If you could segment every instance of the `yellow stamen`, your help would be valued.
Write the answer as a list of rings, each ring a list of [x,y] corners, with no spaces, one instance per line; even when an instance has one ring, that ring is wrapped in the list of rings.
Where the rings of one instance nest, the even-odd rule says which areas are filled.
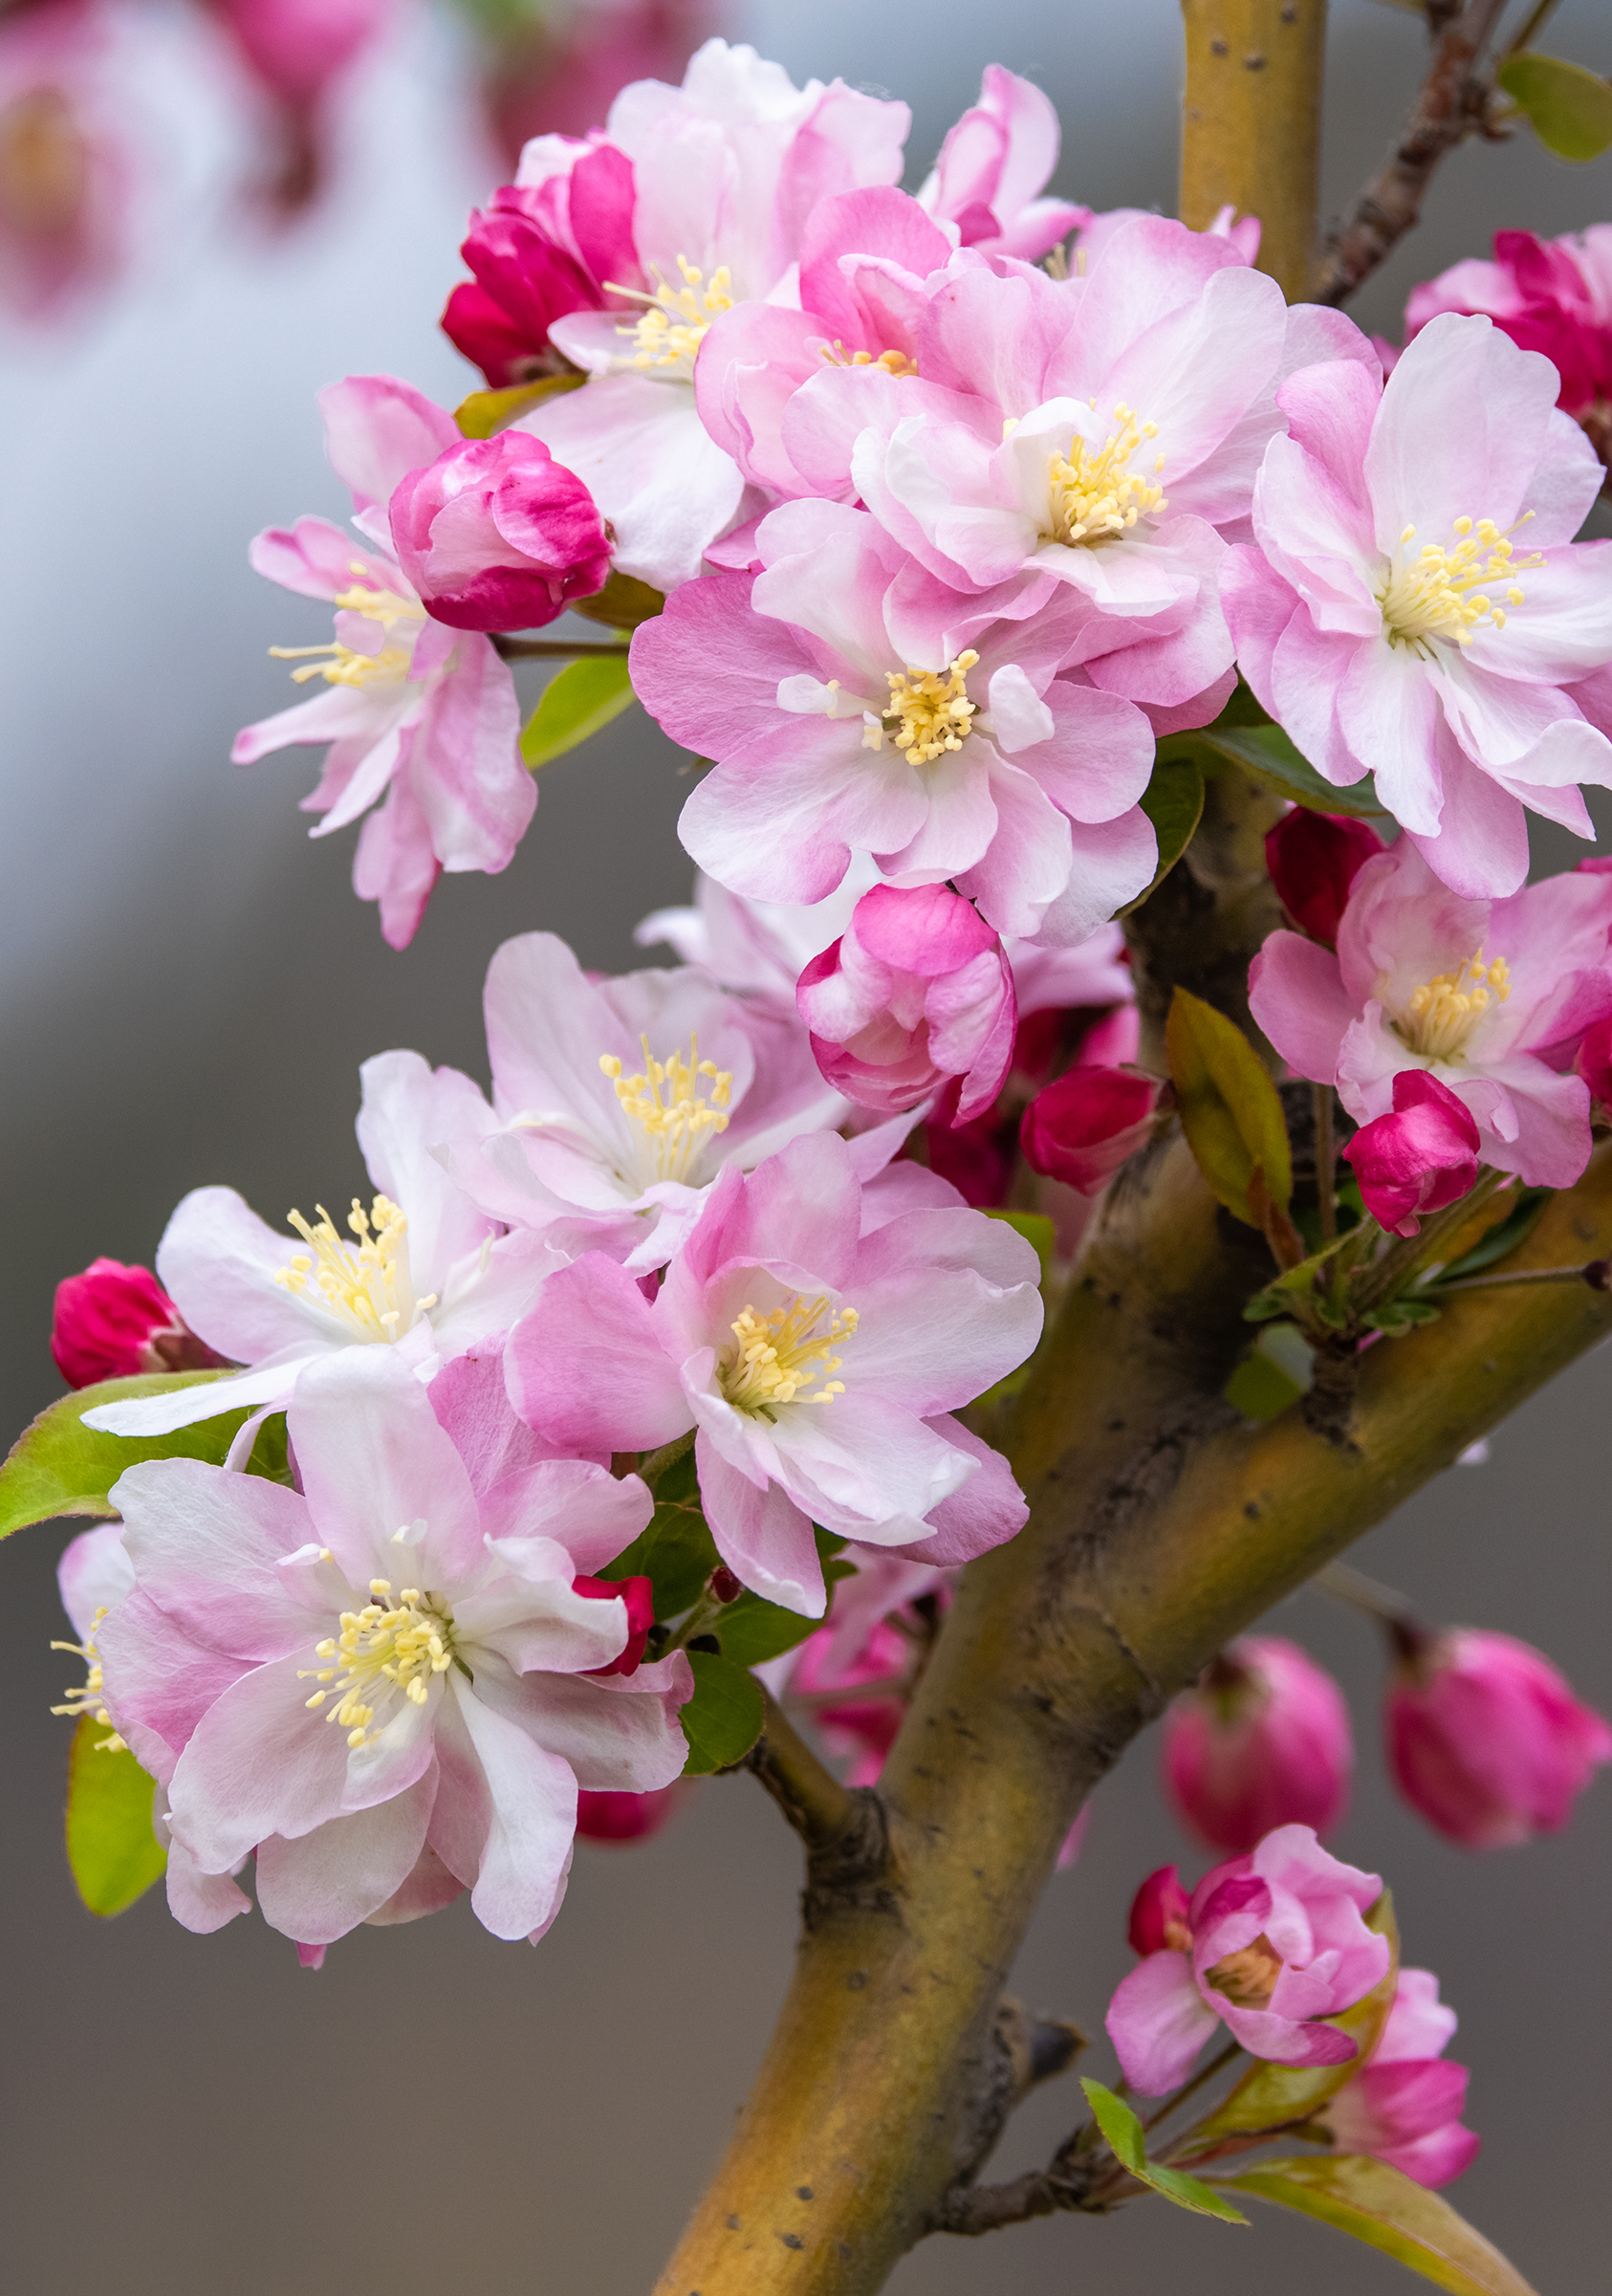
[[[712,1061],[699,1060],[696,1036],[691,1035],[688,1060],[674,1052],[664,1063],[650,1056],[647,1036],[641,1037],[645,1069],[630,1077],[623,1076],[620,1058],[601,1054],[599,1070],[612,1081],[618,1098],[629,1118],[643,1130],[650,1145],[657,1180],[683,1180],[690,1163],[708,1134],[720,1135],[728,1126],[732,1072],[718,1070]],[[708,1097],[701,1088],[700,1079],[709,1082]]]
[[[434,1294],[415,1299],[409,1269],[405,1214],[386,1197],[377,1194],[367,1214],[355,1197],[347,1222],[359,1239],[357,1246],[340,1237],[323,1205],[316,1205],[319,1224],[312,1226],[294,1209],[287,1220],[312,1248],[311,1253],[294,1255],[286,1266],[276,1271],[274,1280],[289,1291],[316,1301],[345,1323],[361,1342],[389,1342],[403,1336],[437,1301]]]
[[[398,1693],[417,1706],[426,1703],[430,1682],[454,1663],[453,1618],[443,1597],[404,1587],[393,1603],[391,1582],[378,1578],[370,1582],[371,1600],[360,1611],[340,1613],[338,1635],[318,1642],[314,1654],[328,1664],[297,1674],[332,1687],[318,1689],[304,1703],[316,1711],[329,1699],[337,1701],[322,1717],[345,1729],[349,1747],[355,1750],[374,1741],[387,1726],[390,1715],[376,1724],[377,1712]]]
[[[967,696],[966,677],[980,658],[975,650],[968,648],[949,664],[947,674],[911,669],[885,674],[890,690],[889,706],[879,720],[867,712],[862,747],[880,753],[888,734],[913,764],[926,765],[946,753],[961,750],[979,706]]]
[[[88,1668],[86,1682],[65,1692],[65,1702],[50,1709],[54,1715],[78,1717],[86,1716],[108,1728],[109,1735],[97,1742],[94,1751],[123,1751],[126,1743],[113,1726],[103,1699],[102,1668],[94,1634],[108,1614],[110,1607],[102,1605],[94,1612],[89,1634],[83,1644],[54,1640],[49,1647],[82,1657]]]
[[[675,259],[684,283],[680,289],[667,283],[657,267],[651,267],[656,283],[654,293],[647,294],[607,283],[607,291],[643,303],[648,307],[634,324],[618,328],[617,333],[633,340],[635,348],[624,363],[643,370],[679,368],[691,376],[693,360],[711,322],[733,306],[730,272],[726,265],[714,270],[708,284],[702,272],[680,255]]]
[[[778,1406],[798,1402],[823,1403],[845,1391],[843,1383],[833,1378],[843,1359],[831,1351],[836,1345],[854,1336],[860,1320],[855,1307],[833,1311],[826,1292],[808,1304],[797,1294],[783,1305],[762,1316],[748,1304],[730,1326],[735,1341],[719,1361],[716,1374],[725,1398],[737,1409],[772,1420]],[[801,1389],[818,1379],[824,1383],[814,1393],[801,1393]]]
[[[338,610],[353,612],[381,624],[387,640],[377,653],[367,653],[338,641],[320,645],[269,648],[272,658],[302,661],[303,666],[291,673],[298,685],[321,676],[331,684],[360,688],[371,683],[395,683],[406,678],[411,667],[414,638],[426,617],[422,603],[358,580],[334,598]],[[369,570],[361,560],[353,559],[348,570],[356,576],[367,576]],[[401,624],[407,628],[407,643],[392,643]]]
[[[1435,1060],[1458,1059],[1477,1023],[1492,1004],[1506,1002],[1510,995],[1509,968],[1504,958],[1486,963],[1482,949],[1452,973],[1435,976],[1416,990],[1395,1023],[1399,1034],[1414,1050]]]
[[[1515,583],[1514,575],[1544,563],[1540,553],[1514,561],[1510,538],[1490,520],[1462,516],[1453,521],[1453,544],[1425,543],[1415,558],[1403,559],[1397,551],[1377,594],[1389,645],[1405,645],[1424,659],[1430,658],[1430,642],[1444,639],[1465,647],[1486,623],[1498,630],[1505,626],[1506,612],[1480,585],[1505,583],[1508,605],[1522,604],[1525,594]],[[1415,539],[1416,528],[1407,524],[1400,536],[1400,552]]]
[[[849,367],[872,366],[881,368],[898,379],[915,377],[919,371],[916,361],[906,355],[892,348],[876,354],[863,350],[847,352],[842,342],[838,339],[821,346],[821,356],[831,365]]]
[[[1067,458],[1055,454],[1049,463],[1051,538],[1068,545],[1099,546],[1134,528],[1140,515],[1157,514],[1168,506],[1163,490],[1125,467],[1141,444],[1157,436],[1158,425],[1141,422],[1129,405],[1117,402],[1113,413],[1119,426],[1099,448],[1091,448],[1077,434]],[[1165,455],[1154,457],[1154,476],[1164,468]]]

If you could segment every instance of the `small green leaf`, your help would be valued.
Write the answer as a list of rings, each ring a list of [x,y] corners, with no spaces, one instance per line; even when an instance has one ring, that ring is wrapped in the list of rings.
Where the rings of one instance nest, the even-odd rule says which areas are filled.
[[[1196,1162],[1214,1194],[1238,1219],[1254,1228],[1264,1225],[1249,1192],[1257,1166],[1271,1205],[1284,1214],[1292,1193],[1291,1152],[1284,1116],[1276,1089],[1247,1039],[1230,1018],[1178,986],[1174,993],[1165,1029],[1166,1061],[1184,1130]]]
[[[1197,760],[1188,754],[1166,754],[1161,749],[1150,781],[1141,800],[1142,808],[1154,827],[1158,845],[1158,864],[1149,886],[1120,912],[1122,916],[1143,906],[1184,854],[1201,819],[1205,797],[1203,776]]]
[[[1442,1282],[1481,1271],[1508,1256],[1524,1242],[1551,1199],[1553,1192],[1547,1188],[1524,1191],[1510,1213],[1488,1229],[1475,1245],[1439,1271],[1437,1281]]]
[[[65,1828],[68,1860],[81,1898],[91,1913],[109,1919],[132,1904],[164,1873],[167,1853],[152,1830],[154,1782],[126,1748],[103,1752],[108,1727],[84,1714],[76,1726],[70,1753]]]
[[[1365,2155],[1281,2157],[1224,2181],[1226,2188],[1293,2209],[1327,2223],[1387,2255],[1453,2296],[1535,2296],[1535,2291],[1497,2250],[1463,2219],[1439,2194],[1426,2189],[1385,2162]]]
[[[1120,2163],[1132,2175],[1178,2205],[1231,2222],[1247,2224],[1248,2219],[1209,2185],[1184,2172],[1148,2163],[1145,2157],[1145,2137],[1141,2122],[1132,2109],[1101,2083],[1083,2077],[1081,2083],[1099,2126]]]
[[[1041,1281],[1045,1281],[1056,1255],[1056,1224],[1048,1214],[1013,1210],[993,1208],[987,1211],[986,1216],[998,1220],[1013,1228],[1036,1251],[1041,1269]]]
[[[761,1689],[745,1667],[724,1656],[693,1650],[687,1653],[695,1677],[695,1695],[681,1710],[680,1719],[690,1749],[685,1775],[703,1775],[739,1762],[760,1736],[765,1718]]]
[[[615,630],[630,631],[663,612],[665,594],[642,581],[613,570],[602,588],[592,596],[570,601],[570,611]]]
[[[484,441],[501,431],[545,399],[579,388],[584,377],[562,375],[540,378],[534,382],[500,389],[480,390],[468,396],[455,410],[454,420],[464,437]]]
[[[597,656],[578,659],[562,667],[545,689],[521,735],[521,753],[528,769],[534,772],[592,737],[633,704],[634,698],[625,654],[618,658]]]
[[[247,1414],[242,1409],[154,1437],[125,1437],[82,1427],[82,1414],[100,1405],[161,1394],[229,1374],[210,1370],[140,1376],[104,1382],[75,1392],[48,1408],[26,1430],[0,1467],[0,1539],[33,1523],[63,1516],[115,1517],[106,1495],[124,1470],[139,1461],[185,1456],[221,1465]]]
[[[795,1647],[823,1624],[823,1620],[804,1617],[748,1590],[724,1609],[710,1629],[718,1636],[723,1656],[748,1668],[759,1665]],[[822,1564],[829,1593],[839,1580],[856,1575],[856,1566],[851,1563],[830,1560]]]
[[[1584,68],[1555,56],[1526,52],[1507,57],[1495,74],[1496,81],[1529,119],[1540,142],[1555,155],[1576,164],[1593,161],[1612,146],[1612,84]]]
[[[720,1559],[697,1499],[659,1498],[650,1522],[639,1539],[598,1575],[611,1581],[643,1574],[652,1581],[656,1619],[667,1622],[685,1613],[698,1599]],[[681,1460],[662,1477],[663,1486],[671,1480]]]
[[[1389,1301],[1374,1312],[1367,1313],[1361,1320],[1365,1327],[1376,1330],[1387,1337],[1405,1336],[1413,1329],[1438,1320],[1441,1309],[1430,1302],[1403,1298]]]
[[[1309,1389],[1313,1382],[1314,1348],[1291,1321],[1267,1324],[1232,1373],[1224,1390],[1226,1400],[1250,1420],[1263,1422],[1275,1418]]]
[[[1280,728],[1273,724],[1227,725],[1217,721],[1215,726],[1196,733],[1171,736],[1160,745],[1160,756],[1192,755],[1207,774],[1232,768],[1250,774],[1286,798],[1315,810],[1338,816],[1382,816],[1385,813],[1369,776],[1346,788],[1335,787],[1318,774]]]

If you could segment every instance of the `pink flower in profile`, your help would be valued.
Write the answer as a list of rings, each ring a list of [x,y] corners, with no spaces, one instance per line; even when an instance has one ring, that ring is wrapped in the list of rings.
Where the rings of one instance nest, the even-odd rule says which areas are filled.
[[[1402,1654],[1387,1695],[1384,1717],[1389,1769],[1402,1794],[1437,1831],[1470,1848],[1506,1848],[1566,1826],[1574,1804],[1599,1766],[1612,1760],[1612,1729],[1603,1717],[1578,1700],[1563,1676],[1541,1652],[1507,1634],[1460,1629],[1434,1635],[1408,1628],[1397,1635]]]
[[[333,601],[337,609],[335,643],[276,651],[309,657],[294,674],[299,683],[323,678],[327,691],[241,731],[230,754],[242,764],[291,744],[330,743],[321,781],[302,806],[324,817],[312,835],[326,836],[367,814],[355,863],[355,890],[380,903],[382,934],[397,949],[411,941],[441,870],[498,872],[507,866],[535,807],[535,786],[519,754],[520,715],[511,673],[485,636],[434,622],[393,555],[385,507],[403,479],[464,442],[450,417],[404,384],[381,377],[332,384],[320,396],[331,459],[352,491],[362,546],[317,517],[258,536],[250,553],[255,570],[290,589]]]
[[[1463,2174],[1480,2151],[1481,2138],[1461,2124],[1469,2079],[1467,2067],[1443,2062],[1441,2053],[1457,2027],[1456,2012],[1438,2001],[1438,1978],[1430,1971],[1402,1967],[1387,2020],[1367,2063],[1313,2116],[1339,2153],[1379,2156],[1426,2188],[1439,2188]]]
[[[1236,1641],[1207,1669],[1196,1687],[1172,1708],[1164,1727],[1162,1769],[1169,1799],[1183,1820],[1212,1847],[1234,1855],[1250,1851],[1276,1826],[1298,1823],[1321,1834],[1337,1826],[1346,1804],[1354,1753],[1348,1708],[1337,1682],[1298,1646],[1282,1638],[1264,1635]]]
[[[1055,105],[1039,87],[993,63],[984,69],[979,98],[948,130],[935,165],[916,195],[921,206],[934,216],[956,226],[961,243],[987,254],[1012,256],[1034,264],[1090,218],[1090,210],[1042,194],[1057,164],[1061,134]]]
[[[648,1522],[647,1489],[578,1460],[535,1459],[484,1483],[486,1396],[454,1394],[440,1424],[430,1397],[394,1354],[375,1352],[309,1367],[287,1414],[299,1490],[179,1458],[136,1465],[115,1486],[136,1589],[101,1629],[106,1702],[119,1729],[163,1788],[172,1835],[204,1876],[228,1876],[255,1848],[258,1903],[270,1924],[304,1944],[330,1943],[364,1920],[411,1918],[468,1890],[479,1920],[498,1937],[539,1936],[557,1913],[570,1866],[578,1789],[645,1791],[670,1784],[687,1752],[675,1715],[693,1686],[682,1654],[626,1675],[603,1673],[627,1637],[627,1605],[573,1591],[577,1568],[608,1562]]]
[[[1094,1195],[1151,1136],[1164,1086],[1157,1078],[1103,1064],[1077,1063],[1037,1093],[1023,1116],[1019,1138],[1024,1156],[1034,1170],[1070,1186],[1082,1195]]]
[[[994,1102],[1012,1055],[1016,1017],[1012,971],[1000,940],[970,904],[941,885],[903,890],[881,885],[862,896],[841,938],[805,966],[796,995],[817,1063],[828,1081],[859,1104],[887,1115],[919,1105],[951,1079],[960,1081],[955,1119],[966,1122]]]
[[[1524,883],[1528,862],[1525,805],[1589,839],[1595,834],[1577,784],[1612,785],[1612,741],[1566,689],[1612,660],[1612,596],[1605,544],[1571,540],[1601,486],[1601,469],[1579,428],[1555,407],[1558,378],[1547,360],[1517,348],[1485,320],[1445,315],[1413,340],[1384,386],[1363,363],[1340,361],[1296,374],[1277,392],[1289,433],[1270,441],[1254,492],[1255,548],[1240,547],[1227,563],[1222,587],[1241,667],[1257,697],[1326,779],[1343,787],[1373,772],[1379,795],[1448,886],[1470,900],[1511,895]]]
[[[1296,804],[1265,834],[1267,871],[1290,919],[1310,938],[1329,948],[1336,947],[1339,929],[1355,877],[1367,860],[1383,850],[1383,841],[1366,821],[1342,816],[1329,816]]]
[[[148,1269],[98,1257],[80,1274],[63,1280],[56,1289],[50,1345],[56,1367],[71,1388],[80,1389],[110,1378],[223,1367],[227,1361],[190,1332],[175,1304]]]
[[[1268,1835],[1253,1852],[1213,1869],[1199,1885],[1174,1932],[1190,1939],[1150,1952],[1117,1988],[1104,2022],[1129,2085],[1144,2095],[1160,2095],[1186,2078],[1204,2045],[1221,2022],[1250,2054],[1281,2064],[1310,2066],[1344,2063],[1357,2054],[1355,2043],[1326,2020],[1354,2005],[1381,1980],[1390,1961],[1389,1940],[1369,1931],[1361,1917],[1381,1894],[1381,1880],[1337,1861],[1321,1848],[1310,1827],[1290,1824]]]
[[[557,1273],[510,1337],[506,1360],[510,1397],[522,1417],[554,1444],[592,1452],[651,1449],[694,1430],[701,1499],[722,1560],[748,1585],[806,1616],[821,1616],[826,1596],[813,1526],[931,1563],[957,1563],[1014,1534],[1026,1507],[1003,1460],[949,1416],[1019,1364],[1036,1343],[1042,1316],[1035,1254],[1012,1231],[962,1207],[941,1182],[899,1167],[864,1190],[850,1148],[834,1134],[802,1137],[749,1173],[726,1167],[651,1304],[627,1270],[593,1252]]]
[[[1427,1072],[1411,1068],[1393,1077],[1393,1111],[1360,1127],[1341,1152],[1355,1172],[1366,1210],[1385,1230],[1409,1238],[1419,1233],[1421,1217],[1444,1209],[1468,1193],[1476,1180],[1481,1141],[1477,1122],[1455,1093]]]
[[[1540,882],[1503,901],[1467,900],[1447,889],[1412,840],[1405,839],[1362,865],[1353,881],[1334,953],[1290,931],[1272,933],[1251,970],[1251,1008],[1256,1022],[1297,1075],[1336,1086],[1347,1111],[1362,1126],[1395,1108],[1395,1080],[1405,1070],[1425,1071],[1462,1102],[1478,1127],[1481,1160],[1532,1185],[1566,1188],[1581,1174],[1590,1151],[1589,1091],[1570,1064],[1587,1027],[1612,1012],[1612,878],[1577,872]]]
[[[482,440],[460,439],[427,465],[403,476],[389,504],[391,535],[403,571],[431,618],[461,629],[511,631],[545,625],[576,600],[601,589],[610,570],[609,541],[588,491],[534,438],[513,431]]]

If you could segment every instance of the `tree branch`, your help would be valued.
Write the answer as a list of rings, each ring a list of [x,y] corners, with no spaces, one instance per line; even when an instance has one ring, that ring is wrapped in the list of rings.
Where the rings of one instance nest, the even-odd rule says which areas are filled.
[[[766,1687],[760,1684],[766,1717],[762,1733],[742,1763],[753,1772],[810,1851],[824,1849],[842,1840],[855,1825],[856,1796],[837,1780],[794,1726]]]

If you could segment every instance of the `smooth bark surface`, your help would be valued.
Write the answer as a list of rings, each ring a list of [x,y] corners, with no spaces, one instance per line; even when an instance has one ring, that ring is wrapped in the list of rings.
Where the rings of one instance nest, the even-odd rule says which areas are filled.
[[[1186,38],[1186,79],[1180,214],[1193,229],[1206,229],[1223,206],[1259,216],[1263,229],[1257,264],[1279,281],[1291,301],[1305,292],[1315,241],[1318,179],[1318,131],[1326,20],[1325,0],[1183,0]]]

